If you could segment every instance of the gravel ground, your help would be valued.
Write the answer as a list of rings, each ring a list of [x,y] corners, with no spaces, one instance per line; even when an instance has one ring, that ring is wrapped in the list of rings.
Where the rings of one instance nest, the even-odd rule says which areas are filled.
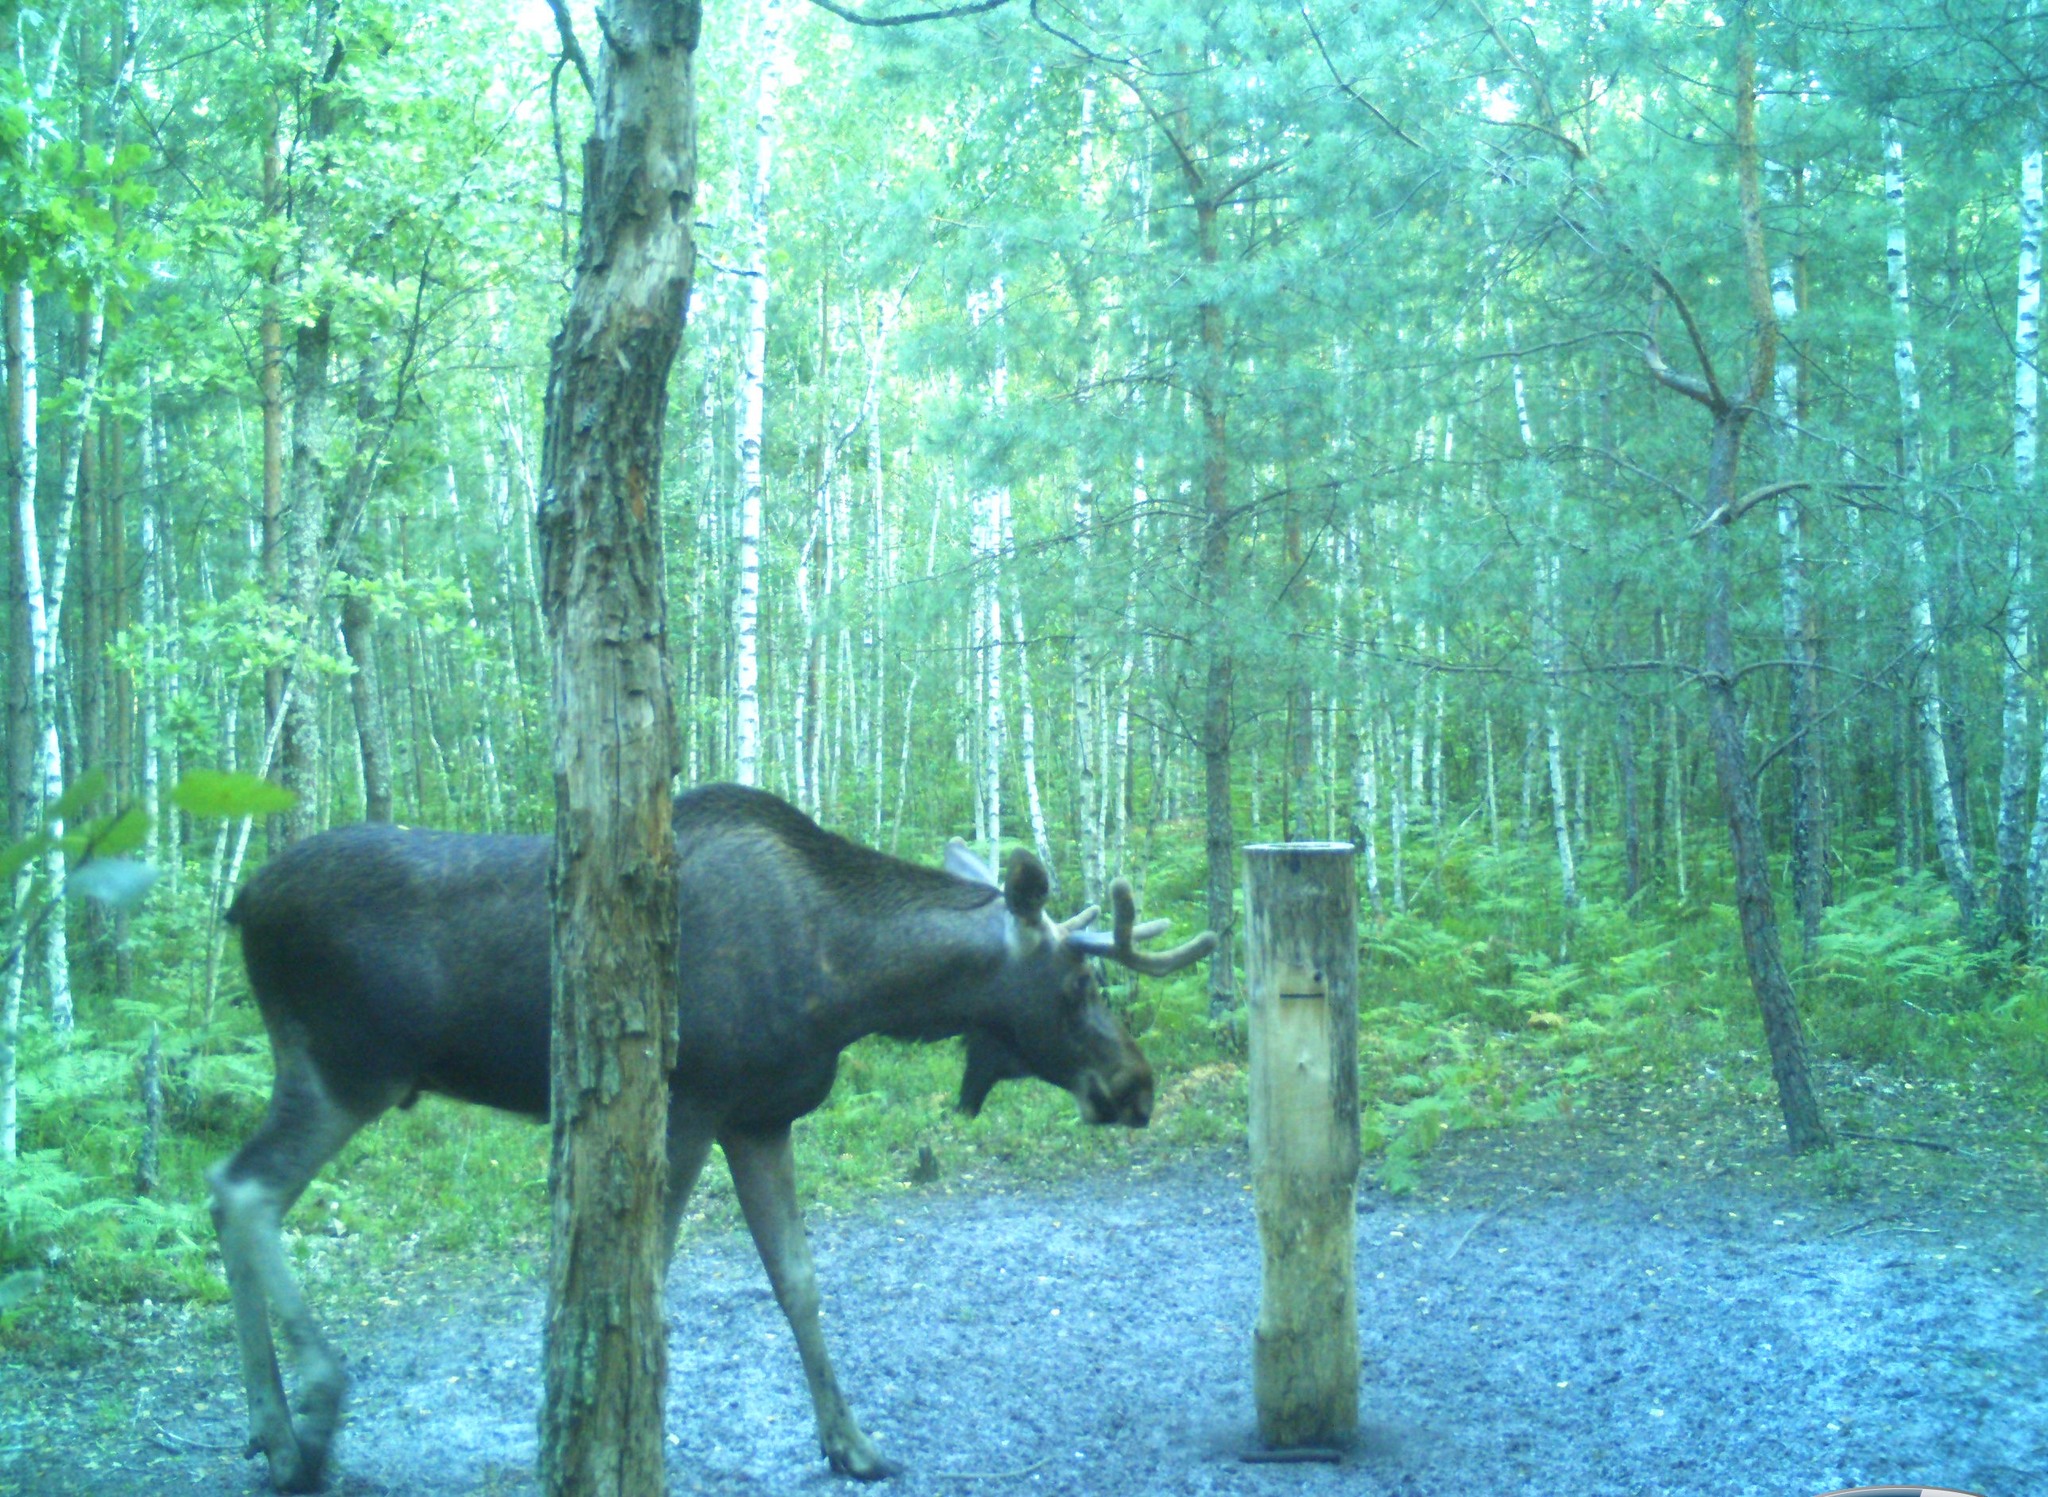
[[[1228,1155],[1050,1186],[904,1194],[876,1211],[826,1215],[812,1232],[840,1376],[867,1430],[904,1469],[889,1493],[1527,1494],[1801,1497],[1860,1483],[1944,1484],[2000,1497],[2048,1493],[2048,1252],[2025,1210],[1821,1203],[1725,1168],[1622,1177],[1548,1172],[1501,1139],[1477,1137],[1448,1151],[1416,1197],[1362,1191],[1358,1226],[1364,1434],[1340,1466],[1254,1465],[1238,1459],[1253,1443],[1248,1349],[1260,1271],[1244,1161]],[[346,1497],[533,1493],[542,1289],[529,1281],[439,1285],[429,1276],[330,1326],[355,1378],[332,1489]],[[260,1466],[239,1459],[240,1404],[224,1310],[159,1312],[146,1351],[0,1389],[0,1406],[27,1393],[35,1408],[1,1414],[0,1492],[187,1495],[261,1492]],[[686,1244],[671,1277],[671,1491],[742,1495],[848,1491],[818,1458],[795,1348],[743,1235],[715,1231]]]

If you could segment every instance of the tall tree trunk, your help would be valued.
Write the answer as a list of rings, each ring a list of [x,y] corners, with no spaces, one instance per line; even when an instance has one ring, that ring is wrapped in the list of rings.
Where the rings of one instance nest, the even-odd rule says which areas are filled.
[[[995,483],[977,489],[974,500],[976,616],[984,750],[981,763],[982,833],[992,865],[1000,866],[1003,829],[1003,773],[1007,751],[1007,726],[1003,686],[1004,627],[1002,621],[1001,580],[1005,563],[1003,539],[1010,492],[1005,484]],[[999,426],[1007,420],[1007,361],[1006,286],[1001,272],[993,276],[986,299],[977,298],[972,314],[975,325],[992,327],[993,348],[988,399],[991,419]]]
[[[2040,897],[2038,868],[2030,866],[2030,839],[2025,825],[2029,750],[2027,727],[2027,673],[2034,532],[2030,517],[2038,500],[2035,489],[2037,455],[2042,249],[2044,210],[2042,128],[2037,116],[2022,155],[2019,203],[2020,237],[2016,306],[2013,417],[2012,526],[2008,552],[2009,597],[2005,622],[2004,699],[1998,847],[2001,867],[1998,910],[2000,939],[2028,945]],[[2043,744],[2043,762],[2048,765],[2048,741]]]
[[[1038,774],[1036,717],[1029,664],[1029,651],[1021,586],[1014,574],[1010,580],[1011,601],[1009,627],[1016,644],[1017,660],[1021,766],[1026,794],[1027,810],[1035,852],[1049,870],[1054,866],[1047,823],[1042,804]],[[1013,516],[1007,502],[1003,508],[1002,535],[1004,554],[1015,554]]]
[[[283,493],[284,457],[282,370],[282,255],[273,249],[265,266],[259,316],[260,375],[259,386],[262,432],[261,570],[265,594],[274,603],[282,605],[286,593]],[[281,220],[284,212],[279,97],[275,86],[267,96],[264,134],[261,149],[262,212],[267,244],[282,243]],[[275,665],[266,668],[264,732],[267,739],[285,711],[283,666]],[[288,818],[281,813],[266,818],[266,843],[274,854],[289,838]],[[271,55],[275,44],[273,6],[266,0],[259,13],[263,55]]]
[[[1483,714],[1484,762],[1484,798],[1490,850],[1497,854],[1500,849],[1500,826],[1493,727],[1491,712]]]
[[[1825,795],[1820,748],[1819,684],[1810,580],[1805,552],[1805,513],[1796,490],[1786,490],[1777,501],[1781,634],[1789,671],[1789,713],[1792,820],[1792,882],[1800,922],[1802,955],[1810,961],[1816,948],[1827,890]],[[1774,407],[1782,432],[1780,470],[1792,470],[1801,403],[1798,360],[1788,356],[1780,362],[1774,376]],[[1781,261],[1772,278],[1773,309],[1782,329],[1798,315],[1797,276],[1792,261]]]
[[[1736,118],[1737,171],[1745,278],[1759,342],[1741,391],[1731,398],[1716,384],[1704,347],[1695,346],[1703,371],[1697,379],[1674,374],[1653,354],[1652,370],[1662,382],[1706,406],[1715,421],[1708,450],[1703,499],[1707,520],[1698,530],[1703,547],[1702,674],[1719,787],[1731,837],[1737,910],[1752,986],[1759,1003],[1790,1147],[1795,1154],[1826,1145],[1831,1139],[1811,1083],[1802,1024],[1783,959],[1770,880],[1769,854],[1747,756],[1734,646],[1730,529],[1740,511],[1738,488],[1742,441],[1748,420],[1770,393],[1775,363],[1777,330],[1764,247],[1755,125],[1756,94],[1753,19],[1746,9],[1737,19]]]
[[[154,423],[155,388],[145,385],[146,399],[137,443],[142,490],[139,504],[140,560],[139,619],[141,636],[140,669],[136,704],[140,762],[138,800],[149,820],[145,834],[145,858],[154,865],[164,858],[164,817],[161,727],[164,703],[163,680],[159,650],[164,618],[162,547],[165,509],[159,451],[150,431]]]
[[[1621,791],[1627,901],[1633,904],[1643,886],[1642,843],[1640,825],[1635,711],[1633,707],[1625,707],[1619,717],[1616,742]]]
[[[735,625],[735,777],[741,785],[760,785],[761,748],[759,614],[760,610],[760,556],[763,498],[761,451],[764,421],[766,337],[770,286],[768,272],[769,207],[782,75],[781,46],[782,0],[764,0],[756,81],[753,172],[748,204],[746,273],[748,293],[738,432],[738,453],[740,466],[739,587]]]
[[[388,822],[393,818],[390,740],[383,709],[378,661],[374,608],[365,592],[359,586],[351,587],[341,605],[341,627],[344,645],[354,667],[350,687],[362,774],[365,821]],[[367,581],[367,569],[358,557],[351,557],[342,569],[356,582]]]
[[[1975,890],[1970,848],[1964,837],[1944,734],[1944,703],[1938,662],[1932,575],[1927,550],[1928,508],[1922,456],[1921,401],[1911,325],[1911,295],[1906,233],[1903,147],[1896,122],[1888,115],[1883,121],[1886,198],[1889,206],[1886,259],[1894,332],[1894,365],[1899,401],[1903,483],[1908,511],[1906,538],[1915,696],[1921,751],[1940,858],[1965,932],[1973,925]]]
[[[1283,839],[1290,842],[1318,840],[1313,818],[1317,780],[1313,736],[1314,695],[1308,668],[1308,630],[1311,612],[1309,585],[1303,566],[1303,540],[1299,515],[1290,502],[1283,521],[1286,565],[1295,585],[1289,590],[1288,605],[1292,623],[1289,645],[1292,679],[1287,685],[1287,755],[1284,797]]]
[[[336,111],[334,86],[346,56],[334,31],[337,0],[318,0],[309,10],[310,55],[323,59],[317,77],[308,81],[301,136],[310,170],[294,186],[294,210],[301,236],[299,248],[302,291],[315,302],[295,333],[287,510],[283,518],[287,611],[301,645],[294,660],[287,666],[283,686],[283,781],[299,798],[287,815],[287,835],[295,840],[316,831],[320,822],[320,789],[324,765],[318,673],[309,664],[309,641],[332,638],[318,623],[324,608],[329,449],[332,442],[331,311],[314,290],[322,252],[319,178],[329,158]]]
[[[1378,782],[1373,703],[1369,689],[1361,684],[1352,712],[1353,734],[1353,812],[1352,839],[1362,850],[1369,907],[1376,920],[1384,917],[1377,846],[1378,804]]]
[[[11,479],[16,532],[16,587],[27,629],[18,638],[27,655],[28,672],[16,719],[18,741],[33,745],[29,774],[17,784],[18,823],[24,831],[39,827],[56,835],[63,825],[48,813],[63,792],[63,766],[56,711],[55,645],[35,511],[39,460],[39,401],[34,293],[25,280],[5,287],[5,333],[8,351],[10,438],[13,460]],[[65,869],[63,852],[53,844],[45,860],[46,897],[60,901],[42,929],[45,990],[53,1029],[61,1037],[72,1029],[73,1013],[62,893]]]
[[[551,350],[540,507],[544,615],[553,641],[556,829],[553,873],[551,1239],[541,1473],[549,1497],[638,1497],[663,1490],[666,1329],[662,1303],[661,1217],[679,937],[671,801],[678,756],[667,650],[660,515],[662,442],[670,376],[688,302],[697,168],[692,67],[701,16],[693,0],[613,0],[606,10],[591,137],[585,147],[580,244],[568,308]]]
[[[1200,363],[1194,388],[1203,428],[1202,480],[1205,522],[1200,571],[1210,612],[1200,742],[1204,767],[1207,924],[1219,939],[1209,964],[1209,1002],[1212,1015],[1219,1016],[1236,1006],[1234,871],[1235,842],[1232,779],[1234,653],[1228,627],[1234,611],[1230,561],[1232,525],[1225,383],[1224,311],[1212,286],[1199,307]],[[1211,273],[1220,259],[1218,204],[1203,193],[1206,184],[1196,179],[1197,249],[1202,266]]]
[[[0,816],[10,840],[27,834],[34,828],[34,807],[27,793],[33,782],[33,652],[25,590],[18,584],[29,576],[28,548],[33,545],[33,531],[23,532],[24,510],[32,524],[35,420],[20,308],[32,296],[25,282],[0,285],[0,334],[6,366],[7,507],[11,547],[6,623],[9,668],[5,706],[8,789]],[[28,953],[24,951],[0,973],[0,1160],[13,1160],[19,1152],[18,1047]],[[30,867],[17,869],[8,893],[10,909],[24,909],[34,877]]]
[[[1558,856],[1561,903],[1568,912],[1578,905],[1576,866],[1570,826],[1570,807],[1565,780],[1558,704],[1562,693],[1561,627],[1558,621],[1560,566],[1555,547],[1560,518],[1560,497],[1556,476],[1540,463],[1521,362],[1518,353],[1511,357],[1511,381],[1521,442],[1530,478],[1548,493],[1546,546],[1534,559],[1534,612],[1531,624],[1539,667],[1543,674],[1543,749],[1551,797],[1553,829]],[[1511,318],[1504,323],[1511,349],[1516,338]]]

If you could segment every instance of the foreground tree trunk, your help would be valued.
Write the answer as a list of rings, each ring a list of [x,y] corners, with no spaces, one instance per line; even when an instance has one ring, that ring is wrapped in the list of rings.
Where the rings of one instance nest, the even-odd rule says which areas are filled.
[[[1651,370],[1662,383],[1707,407],[1714,420],[1703,494],[1707,518],[1695,529],[1703,544],[1703,682],[1719,788],[1730,831],[1738,916],[1753,989],[1759,1003],[1791,1150],[1800,1154],[1832,1141],[1812,1088],[1800,1015],[1784,963],[1769,875],[1769,854],[1746,750],[1735,660],[1731,570],[1731,524],[1749,504],[1736,493],[1745,425],[1772,390],[1777,330],[1764,249],[1755,127],[1756,96],[1753,21],[1745,10],[1738,23],[1736,122],[1737,166],[1745,277],[1759,342],[1742,390],[1732,397],[1722,389],[1689,311],[1684,317],[1702,373],[1696,377],[1672,372],[1650,344]],[[1673,289],[1659,277],[1659,288],[1676,300]]]
[[[678,929],[670,803],[678,756],[667,660],[659,513],[663,421],[691,283],[696,164],[692,66],[701,16],[695,0],[615,0],[607,9],[591,136],[585,146],[580,246],[570,301],[551,353],[539,519],[543,604],[553,650],[556,826],[553,941],[551,1244],[541,1464],[544,1491],[564,1497],[638,1497],[663,1490],[665,1351],[660,1245],[668,1071],[672,1068]]]

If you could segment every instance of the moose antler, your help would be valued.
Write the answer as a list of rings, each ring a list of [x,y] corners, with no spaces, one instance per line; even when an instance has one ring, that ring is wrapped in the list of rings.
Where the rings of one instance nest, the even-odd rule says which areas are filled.
[[[1163,918],[1137,923],[1134,892],[1127,880],[1117,879],[1111,887],[1113,926],[1111,934],[1082,929],[1100,912],[1093,906],[1061,924],[1061,933],[1074,946],[1092,956],[1099,956],[1147,976],[1165,976],[1183,969],[1207,956],[1218,944],[1213,931],[1205,931],[1180,945],[1161,952],[1140,952],[1136,948],[1138,942],[1152,939],[1164,933],[1170,923]]]

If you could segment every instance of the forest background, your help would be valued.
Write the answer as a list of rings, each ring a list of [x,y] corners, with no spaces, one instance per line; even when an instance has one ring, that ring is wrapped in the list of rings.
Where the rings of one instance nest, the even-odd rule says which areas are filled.
[[[760,782],[856,839],[928,861],[948,835],[1035,844],[1073,907],[1128,870],[1148,907],[1225,933],[1209,975],[1128,994],[1127,1014],[1164,1074],[1157,1134],[1168,1148],[1241,1132],[1235,850],[1248,840],[1354,839],[1364,888],[1366,1140],[1397,1190],[1443,1130],[1547,1117],[1591,1078],[1709,1072],[1780,1106],[1791,1146],[1827,1160],[1901,1078],[2028,1107],[2048,1077],[2048,982],[2032,960],[2048,893],[2036,385],[2047,45],[2032,4],[1709,6],[1005,5],[940,24],[859,27],[811,5],[752,0],[706,17],[697,272],[661,494],[686,779]],[[0,84],[0,301],[6,341],[8,970],[0,981],[0,1337],[48,1342],[74,1299],[221,1295],[197,1174],[252,1126],[270,1078],[219,915],[253,859],[310,829],[366,817],[473,830],[544,830],[550,799],[546,674],[531,536],[542,385],[570,264],[587,96],[548,7],[87,0],[7,12]],[[319,1232],[381,1244],[534,1249],[546,1190],[542,1134],[432,1103],[361,1138],[318,1188]],[[819,1190],[881,1190],[932,1157],[1027,1168],[1133,1146],[1078,1133],[1053,1098],[1021,1093],[975,1125],[949,1117],[950,1057],[873,1042],[801,1136]],[[250,823],[216,770],[277,778],[297,797]]]

